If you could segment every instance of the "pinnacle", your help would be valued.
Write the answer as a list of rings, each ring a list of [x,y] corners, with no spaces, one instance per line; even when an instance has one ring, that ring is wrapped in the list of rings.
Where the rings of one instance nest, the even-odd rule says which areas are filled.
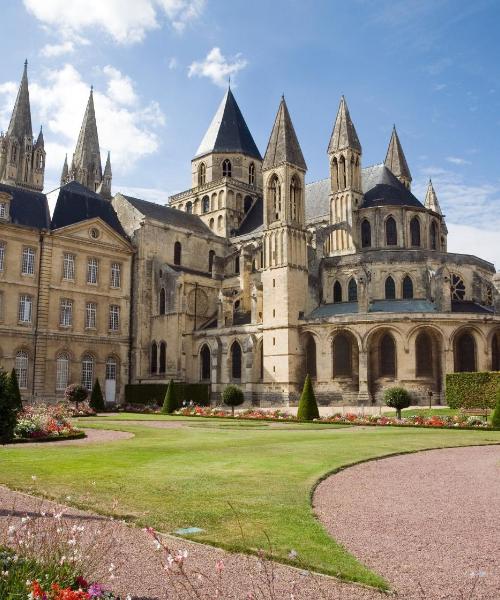
[[[389,145],[385,161],[385,166],[397,177],[403,177],[407,179],[411,182],[412,178],[397,132],[395,124],[393,128]]]
[[[286,162],[295,166],[305,171],[307,167],[293,125],[284,97],[282,96],[264,158],[263,165],[263,170],[269,169]]]
[[[343,94],[341,98],[338,111],[328,148],[328,153],[333,153],[348,148],[354,149],[361,154],[361,145],[349,113],[348,106]]]
[[[24,66],[23,73],[7,133],[9,136],[13,136],[22,139],[25,137],[33,138],[29,93],[27,71],[27,61],[25,61]]]

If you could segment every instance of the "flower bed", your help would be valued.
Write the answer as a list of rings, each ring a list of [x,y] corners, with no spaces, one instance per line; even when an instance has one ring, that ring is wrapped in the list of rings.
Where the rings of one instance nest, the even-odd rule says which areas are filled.
[[[52,405],[36,404],[38,405],[26,407],[19,413],[14,433],[14,442],[49,441],[85,437],[85,433],[74,427],[70,419],[70,412],[64,404]]]

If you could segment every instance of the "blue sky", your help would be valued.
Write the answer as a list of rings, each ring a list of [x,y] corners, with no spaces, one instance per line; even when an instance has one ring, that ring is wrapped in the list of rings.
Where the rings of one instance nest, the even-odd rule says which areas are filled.
[[[362,145],[364,166],[384,161],[393,122],[397,127],[414,180],[413,191],[422,199],[431,176],[450,229],[449,249],[476,254],[500,265],[500,81],[498,28],[500,5],[497,0],[356,0],[345,2],[327,0],[228,2],[213,0],[2,0],[2,21],[7,24],[0,39],[0,129],[7,126],[24,59],[28,58],[34,128],[43,122],[47,149],[47,191],[57,186],[65,151],[72,154],[91,83],[94,87],[101,149],[111,149],[115,191],[122,190],[159,202],[190,186],[190,161],[220,101],[229,75],[237,99],[258,146],[263,154],[281,96],[284,92],[309,169],[307,180],[313,181],[327,176],[326,148],[341,94],[345,94]]]

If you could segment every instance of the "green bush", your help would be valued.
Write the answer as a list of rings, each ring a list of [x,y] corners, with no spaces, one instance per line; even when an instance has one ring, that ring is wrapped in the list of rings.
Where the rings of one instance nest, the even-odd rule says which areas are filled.
[[[492,409],[495,405],[497,391],[500,390],[500,372],[465,372],[463,373],[454,373],[446,375],[446,401],[449,407],[455,409],[473,409],[477,408],[484,409],[488,408]]]
[[[299,402],[297,416],[298,420],[307,421],[311,421],[319,418],[319,411],[316,400],[310,376],[308,374],[305,380],[301,396]]]
[[[88,396],[88,390],[80,384],[71,384],[66,387],[64,394],[65,399],[76,404],[76,408],[78,411],[79,403],[84,402]]]
[[[23,407],[22,404],[22,400],[21,393],[19,388],[17,374],[15,368],[13,368],[10,375],[9,380],[9,384],[13,398],[14,404],[18,411],[22,411]]]
[[[175,389],[173,380],[170,380],[164,399],[163,405],[161,410],[162,414],[171,414],[180,407],[176,398]]]
[[[496,404],[492,417],[491,425],[495,428],[500,428],[500,387],[497,391],[496,396]]]
[[[91,408],[97,412],[101,412],[105,410],[105,405],[103,396],[100,384],[98,378],[96,378],[92,390],[89,404]]]
[[[244,395],[242,390],[238,387],[234,385],[228,385],[224,390],[222,396],[222,400],[224,404],[231,407],[232,411],[232,415],[234,418],[234,407],[240,405],[244,403]]]
[[[401,420],[401,413],[402,409],[408,408],[411,404],[411,398],[407,390],[401,387],[392,387],[385,390],[384,395],[384,400],[387,406],[395,409],[397,413],[397,418]]]
[[[17,421],[17,407],[16,402],[9,380],[9,378],[5,372],[0,371],[0,444],[5,444],[12,441]]]
[[[125,403],[130,404],[151,405],[162,406],[168,386],[168,384],[152,383],[150,384],[129,384],[125,386]],[[210,406],[210,384],[187,384],[178,382],[174,382],[175,393],[180,406],[184,402],[188,403],[191,401],[195,404],[202,406]]]

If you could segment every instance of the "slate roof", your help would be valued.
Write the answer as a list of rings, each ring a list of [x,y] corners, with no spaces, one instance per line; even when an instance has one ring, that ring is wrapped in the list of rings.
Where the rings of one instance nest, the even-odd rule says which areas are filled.
[[[59,193],[52,219],[51,228],[54,230],[90,219],[96,218],[100,218],[112,228],[120,235],[127,239],[127,236],[122,227],[111,203],[79,183],[75,181],[73,181],[61,187]]]
[[[213,152],[224,153],[241,153],[260,160],[262,159],[260,154],[232,92],[230,88],[228,88],[206,133],[196,153],[196,157],[202,156]]]
[[[324,179],[311,183],[305,185],[305,203],[306,221],[308,222],[315,219],[329,214],[329,196],[331,189],[331,182],[329,177]]]
[[[49,229],[50,225],[50,216],[47,199],[43,193],[37,192],[23,188],[0,184],[0,192],[6,192],[13,198],[10,202],[10,222],[14,224],[39,229]]]
[[[396,177],[404,176],[411,181],[412,179],[411,174],[395,127],[394,125],[385,161],[385,164]]]
[[[371,303],[369,308],[369,312],[384,312],[407,313],[436,312],[436,308],[433,303],[425,299],[408,299],[406,300],[376,300]]]
[[[235,236],[239,236],[257,232],[262,228],[263,224],[263,198],[259,196],[256,201],[251,208],[235,234]]]
[[[464,313],[487,314],[493,314],[494,312],[493,308],[483,306],[473,301],[452,301],[452,312],[457,313]]]
[[[338,315],[352,314],[358,312],[358,302],[339,302],[335,303],[323,304],[313,310],[310,314],[306,316],[306,320],[312,319],[325,318]]]
[[[8,135],[16,137],[21,140],[26,136],[33,138],[29,95],[27,71],[27,60],[24,65],[24,69],[20,85],[9,125],[7,132]]]
[[[333,153],[346,148],[351,148],[361,152],[361,145],[353,123],[351,119],[345,98],[342,96],[333,130],[331,136],[328,148],[328,153]]]

